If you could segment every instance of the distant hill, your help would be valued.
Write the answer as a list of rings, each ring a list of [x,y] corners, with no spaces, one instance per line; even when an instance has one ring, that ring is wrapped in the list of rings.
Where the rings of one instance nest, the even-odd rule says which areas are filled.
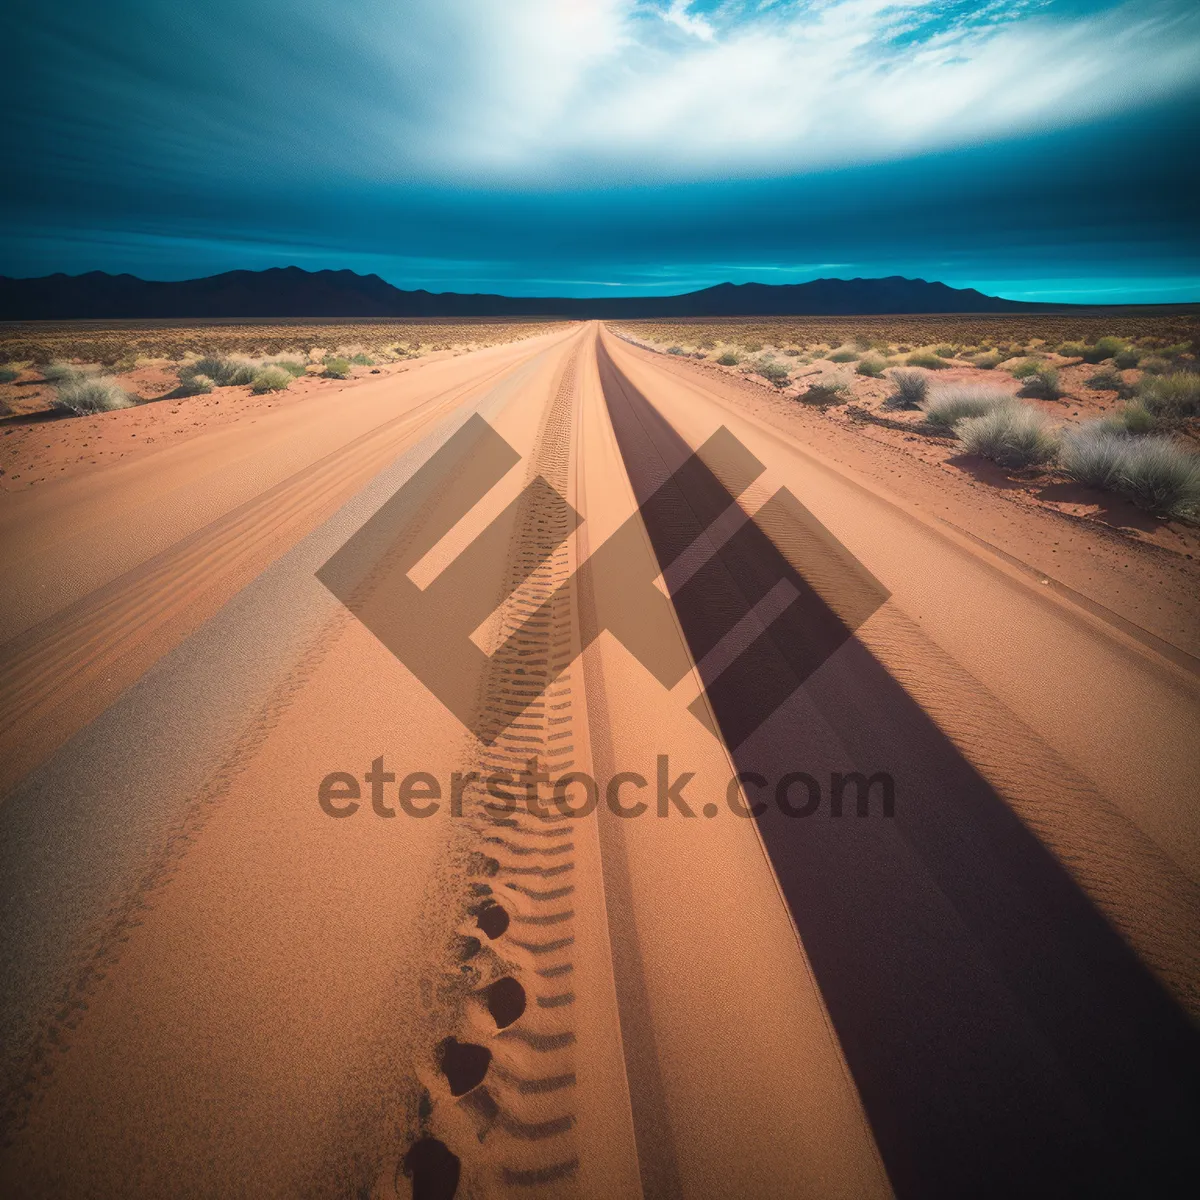
[[[349,270],[308,272],[294,266],[257,271],[235,271],[193,280],[166,282],[146,281],[131,275],[95,272],[74,276],[59,274],[30,279],[0,278],[0,320],[181,318],[386,317],[514,317],[547,316],[581,318],[788,316],[959,313],[1004,313],[1046,311],[1064,307],[1006,300],[925,280],[894,277],[875,279],[822,279],[793,285],[724,284],[677,296],[579,299],[511,297],[486,294],[434,293],[396,288],[376,275],[360,275]]]

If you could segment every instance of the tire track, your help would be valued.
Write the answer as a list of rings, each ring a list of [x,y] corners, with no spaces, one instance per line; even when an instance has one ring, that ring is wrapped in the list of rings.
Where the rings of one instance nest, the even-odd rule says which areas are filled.
[[[572,1188],[579,1169],[578,1116],[573,1100],[578,1081],[570,979],[575,970],[573,882],[539,886],[525,880],[556,879],[576,870],[576,845],[569,816],[553,810],[548,780],[574,768],[577,751],[575,715],[579,693],[569,667],[578,649],[577,618],[569,581],[573,565],[568,516],[545,490],[528,489],[518,514],[509,557],[509,595],[497,621],[503,644],[490,663],[480,687],[479,734],[469,766],[480,777],[464,789],[464,817],[469,839],[458,888],[463,917],[440,992],[453,998],[445,1021],[458,1030],[433,1047],[434,1072],[429,1074],[420,1132],[401,1164],[416,1196],[453,1196],[461,1173],[480,1194],[529,1194],[553,1184],[555,1195]],[[542,419],[527,469],[526,485],[541,476],[559,496],[567,494],[580,352],[578,347],[564,369]],[[487,791],[487,777],[506,776]]]

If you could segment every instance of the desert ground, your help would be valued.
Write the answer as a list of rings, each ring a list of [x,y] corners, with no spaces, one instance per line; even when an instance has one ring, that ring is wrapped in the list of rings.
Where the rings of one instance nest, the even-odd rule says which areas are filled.
[[[1196,1176],[1200,1078],[1200,535],[1196,521],[1195,329],[1188,318],[1003,318],[461,325],[21,327],[0,337],[0,770],[4,1082],[0,1178],[8,1196],[728,1197],[1172,1195]],[[1163,478],[1114,469],[1099,482],[1079,465],[1079,435],[1125,455],[1161,445]],[[975,427],[937,418],[950,388],[981,399]],[[905,370],[920,401],[894,400]],[[484,781],[510,775],[507,805]]]

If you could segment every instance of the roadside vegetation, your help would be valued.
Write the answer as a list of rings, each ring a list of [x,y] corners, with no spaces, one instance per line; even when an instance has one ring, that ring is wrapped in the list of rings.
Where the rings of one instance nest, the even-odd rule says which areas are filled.
[[[1200,521],[1200,333],[1193,318],[1104,318],[1109,328],[1095,328],[1099,318],[1055,317],[967,317],[651,322],[621,326],[620,334],[649,348],[703,361],[733,374],[770,383],[784,395],[833,419],[907,433],[905,443],[949,439],[964,453],[989,460],[1007,471],[1057,475],[1122,496],[1152,514]]]
[[[433,353],[456,354],[548,333],[559,322],[437,321],[412,322],[400,320],[248,323],[188,322],[123,323],[97,328],[94,323],[52,322],[0,332],[0,418],[24,417],[51,409],[84,415],[152,401],[185,400],[225,388],[245,388],[255,395],[282,393],[307,376],[344,380]]]
[[[927,400],[929,385],[929,377],[924,371],[913,369],[894,370],[890,377],[895,389],[884,401],[884,407],[893,410],[912,410],[921,408]]]
[[[1059,459],[1061,467],[1068,475],[1089,486],[1122,494],[1140,507],[1159,514],[1192,520],[1200,519],[1200,457],[1184,448],[1171,438],[1158,435],[1136,436],[1100,422],[1071,431],[1063,436]]]
[[[135,402],[134,398],[117,384],[114,379],[103,377],[65,379],[60,383],[53,401],[53,407],[79,415],[88,415],[131,407]]]

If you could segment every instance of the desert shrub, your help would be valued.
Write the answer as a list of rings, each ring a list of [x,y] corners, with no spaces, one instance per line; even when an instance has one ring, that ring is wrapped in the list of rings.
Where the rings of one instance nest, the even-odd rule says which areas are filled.
[[[185,398],[197,395],[211,393],[213,386],[213,381],[205,375],[189,373],[185,375],[181,374],[181,381],[178,387],[166,395],[163,399],[170,399]]]
[[[1136,347],[1126,346],[1117,352],[1114,356],[1114,366],[1119,369],[1128,369],[1137,367],[1143,356],[1144,352]]]
[[[908,366],[937,370],[950,366],[945,360],[936,354],[925,351],[920,351],[908,355],[906,362]]]
[[[1200,514],[1200,459],[1167,437],[1156,436],[1134,437],[1100,423],[1094,423],[1064,436],[1060,453],[1060,464],[1068,474],[1086,484],[1122,493],[1141,507],[1161,514],[1192,518]]]
[[[666,352],[670,355],[682,356],[686,353],[680,346],[670,346]],[[349,361],[353,362],[354,358]]]
[[[324,376],[329,378],[342,379],[349,378],[351,373],[351,365],[348,360],[340,358],[327,359],[324,363]]]
[[[967,451],[990,459],[1005,467],[1014,468],[1044,463],[1053,458],[1057,448],[1057,438],[1043,413],[1032,407],[1010,403],[996,407],[984,415],[962,419],[953,428]]]
[[[892,373],[891,378],[896,390],[885,400],[884,407],[891,409],[916,409],[921,407],[927,399],[929,380],[928,375],[918,370],[896,370]]]
[[[251,384],[258,370],[252,364],[220,356],[208,355],[181,367],[179,372],[181,381],[196,375],[203,375],[216,386],[233,386]]]
[[[804,403],[824,406],[842,404],[850,391],[850,384],[846,380],[838,378],[829,378],[811,383],[805,392],[798,397]]]
[[[849,348],[843,348],[829,353],[827,357],[828,361],[839,363],[846,363],[858,360],[859,356],[858,352]]]
[[[1106,336],[1097,339],[1094,344],[1085,348],[1082,357],[1086,363],[1098,363],[1113,357],[1126,348],[1126,342],[1121,338]]]
[[[1089,377],[1086,381],[1086,386],[1095,390],[1123,392],[1127,386],[1123,378],[1118,371],[1111,368],[1106,368]]]
[[[1000,363],[1004,361],[1004,354],[994,350],[975,355],[971,360],[972,363],[975,367],[983,369],[993,369],[999,366]]]
[[[887,365],[882,359],[870,355],[863,357],[856,365],[856,374],[867,377],[877,378],[882,376]]]
[[[1010,374],[1017,379],[1024,379],[1033,376],[1044,364],[1040,360],[1032,359],[1026,359],[1010,368]]]
[[[741,360],[737,354],[727,351],[716,360],[718,364],[726,366],[735,366],[739,364]]]
[[[181,365],[179,369],[179,375],[182,380],[197,375],[202,375],[215,383],[217,382],[226,369],[228,360],[221,357],[209,355]]]
[[[231,360],[226,386],[251,385],[259,369],[253,364]]]
[[[789,371],[786,366],[771,359],[764,359],[756,363],[754,367],[755,373],[771,382],[777,387],[782,387],[786,385],[789,379]]]
[[[1157,424],[1156,416],[1139,401],[1134,401],[1123,405],[1100,423],[1106,428],[1110,428],[1122,433],[1128,433],[1138,435],[1151,432]]]
[[[290,375],[294,377],[300,377],[306,374],[306,365],[300,362],[291,360],[280,360],[269,365],[287,372]]]
[[[9,383],[15,381],[19,376],[20,372],[8,366],[0,366],[0,383]]]
[[[1059,463],[1066,473],[1083,484],[1099,488],[1110,489],[1115,479],[1118,465],[1127,437],[1120,431],[1107,426],[1102,422],[1094,422],[1063,433],[1059,450]]]
[[[373,366],[375,361],[365,353],[359,352],[350,356],[349,360],[352,365]]]
[[[72,379],[59,385],[53,403],[54,407],[67,410],[79,415],[85,415],[122,409],[133,405],[134,399],[111,379],[102,377]]]
[[[45,380],[57,386],[82,382],[88,378],[86,374],[73,365],[62,362],[51,362],[42,368],[42,374]]]
[[[925,406],[926,420],[934,426],[950,429],[961,420],[983,416],[1001,407],[1015,405],[1016,401],[1010,393],[996,387],[973,385],[942,385],[932,392]]]
[[[1021,390],[1021,395],[1051,400],[1060,398],[1064,393],[1060,385],[1058,373],[1054,367],[1044,364],[1038,364],[1035,370],[1025,377],[1023,386]]]
[[[1116,488],[1139,506],[1154,512],[1177,516],[1195,516],[1200,509],[1200,459],[1167,437],[1148,436],[1128,440],[1118,463],[1115,479]]]
[[[251,389],[254,394],[261,394],[288,389],[294,377],[287,371],[277,366],[268,366],[259,371],[253,378],[251,385]]]
[[[1137,386],[1137,393],[1143,404],[1149,411],[1158,416],[1182,417],[1200,414],[1200,374],[1178,371],[1173,373],[1144,377]]]
[[[956,355],[956,348],[948,344],[943,344],[937,346],[934,350],[934,354],[945,359],[953,359]]]
[[[1065,357],[1074,358],[1082,358],[1087,350],[1085,344],[1078,342],[1063,342],[1058,347],[1057,353]]]
[[[1139,365],[1144,373],[1158,375],[1170,372],[1172,368],[1172,363],[1168,360],[1157,355],[1153,355],[1142,359]]]
[[[788,347],[782,352],[789,357],[798,357],[802,356],[803,352],[801,349],[793,347]]]
[[[754,354],[761,352],[763,348],[763,344],[758,341],[748,341],[742,344],[747,353]]]
[[[1191,343],[1187,342],[1180,342],[1163,346],[1159,353],[1162,357],[1170,360],[1174,360],[1189,354],[1191,350]]]

